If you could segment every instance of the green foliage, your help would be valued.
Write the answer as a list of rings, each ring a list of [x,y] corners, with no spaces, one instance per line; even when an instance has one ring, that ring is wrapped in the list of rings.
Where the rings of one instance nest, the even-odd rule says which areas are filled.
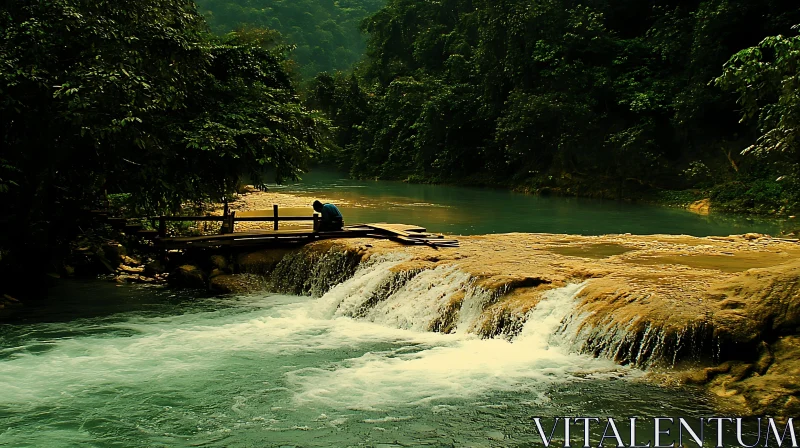
[[[715,84],[739,94],[738,102],[742,107],[743,121],[758,119],[760,136],[755,144],[745,149],[745,153],[751,152],[758,156],[772,155],[774,160],[779,161],[780,171],[784,174],[797,175],[800,161],[800,37],[779,35],[765,38],[758,46],[745,49],[735,54],[725,65],[723,74],[715,80]]]
[[[187,201],[198,202],[220,198],[234,190],[243,174],[258,182],[266,167],[276,170],[279,179],[297,176],[308,157],[317,150],[323,122],[302,107],[286,71],[281,49],[275,49],[267,34],[253,31],[216,38],[207,33],[205,23],[190,0],[147,1],[40,0],[23,2],[5,2],[0,11],[0,146],[4,147],[0,169],[0,186],[4,207],[0,247],[17,247],[16,254],[34,254],[57,246],[67,223],[75,223],[75,212],[107,193],[129,193],[137,213],[175,210]]]
[[[718,209],[736,212],[743,211],[760,214],[779,214],[789,210],[796,209],[800,196],[797,191],[785,190],[786,183],[781,183],[766,179],[754,179],[756,180],[732,182],[718,185],[712,188],[710,196]]]
[[[275,30],[281,34],[285,42],[294,46],[292,57],[298,64],[298,70],[304,79],[310,79],[320,72],[348,71],[364,55],[365,39],[359,28],[361,21],[384,5],[384,0],[209,0],[198,0],[198,6],[207,19],[212,30],[220,35],[245,27],[252,27]]]
[[[342,163],[358,176],[461,182],[491,176],[497,184],[561,188],[560,181],[592,180],[614,196],[624,195],[626,190],[704,187],[741,178],[740,166],[747,165],[737,154],[755,137],[752,128],[737,121],[735,99],[712,83],[730,55],[800,21],[800,12],[790,0],[720,0],[644,3],[631,0],[603,1],[446,0],[438,2],[389,0],[385,7],[365,21],[362,28],[369,33],[366,60],[357,68],[358,90],[318,78],[314,88],[327,85],[329,104],[313,106],[327,113],[348,104],[347,90],[358,91],[359,114],[350,114],[336,134]],[[779,48],[765,40],[778,54],[781,91],[775,83],[758,98],[773,97],[776,107],[766,109],[760,122],[773,125],[784,146],[789,144],[790,130],[798,128],[788,110],[798,111],[795,42],[781,37]],[[773,171],[758,171],[769,178]],[[763,79],[777,78],[762,72]],[[793,69],[794,78],[784,76]]]
[[[10,176],[17,173],[18,171],[14,166],[10,165],[8,161],[4,159],[0,158],[0,173],[4,177],[0,177],[0,193],[5,193],[9,192],[11,188],[18,186],[18,184],[14,181],[9,179],[9,175]]]
[[[329,118],[335,137],[330,146],[329,151],[319,159],[324,162],[343,163],[344,148],[351,142],[357,139],[361,124],[368,118],[368,98],[359,85],[358,81],[353,74],[348,75],[338,72],[333,75],[324,72],[317,75],[309,85],[306,92],[306,102],[309,107],[322,112]]]

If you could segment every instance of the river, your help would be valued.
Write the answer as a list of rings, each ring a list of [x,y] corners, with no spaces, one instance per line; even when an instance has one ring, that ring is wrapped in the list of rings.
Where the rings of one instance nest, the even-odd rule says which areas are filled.
[[[454,334],[423,332],[431,304],[454,292],[452,286],[464,281],[457,272],[436,270],[388,301],[382,312],[351,317],[380,285],[397,261],[389,258],[362,266],[354,277],[318,298],[264,294],[211,297],[192,292],[137,286],[119,287],[107,282],[65,282],[53,291],[47,303],[19,310],[0,330],[0,445],[15,447],[289,447],[388,447],[411,446],[450,447],[519,447],[542,446],[532,417],[564,416],[630,417],[677,416],[696,418],[720,412],[700,389],[659,386],[644,380],[644,372],[575,353],[574,342],[559,330],[562,320],[571,315],[580,284],[554,290],[528,316],[522,332],[512,340],[478,338],[469,331],[469,315],[462,316]],[[499,191],[382,183],[319,180],[284,188],[299,194],[334,194],[362,205],[345,210],[348,220],[409,222],[452,233],[552,231],[592,234],[610,232],[658,232],[717,234],[768,229],[769,225],[736,219],[701,218],[681,211],[613,203],[524,196]],[[383,211],[363,206],[385,204]],[[604,427],[591,430],[596,438]]]
[[[475,188],[407,183],[392,181],[374,181],[352,180],[341,174],[331,171],[314,171],[304,176],[301,182],[269,186],[270,191],[284,192],[308,196],[310,200],[316,195],[331,196],[357,205],[340,207],[347,223],[384,222],[407,223],[427,227],[429,231],[442,232],[457,235],[472,235],[516,232],[577,234],[582,235],[622,234],[683,234],[695,236],[727,235],[753,232],[778,235],[785,223],[781,221],[714,213],[705,217],[682,209],[609,200],[528,195],[500,189]]]
[[[3,350],[0,356],[0,445],[19,447],[166,447],[189,446],[240,447],[302,446],[307,447],[380,446],[531,446],[540,442],[531,418],[535,416],[587,415],[592,416],[696,416],[712,414],[710,401],[700,391],[653,386],[641,380],[642,373],[602,360],[572,353],[553,333],[571,307],[565,297],[554,297],[549,307],[540,305],[517,340],[481,340],[464,333],[445,335],[337,316],[332,306],[352,296],[347,284],[318,299],[267,294],[200,299],[181,293],[149,288],[119,288],[106,284],[69,284],[58,294],[60,302],[40,310],[28,310],[13,324],[4,325],[0,332]]]

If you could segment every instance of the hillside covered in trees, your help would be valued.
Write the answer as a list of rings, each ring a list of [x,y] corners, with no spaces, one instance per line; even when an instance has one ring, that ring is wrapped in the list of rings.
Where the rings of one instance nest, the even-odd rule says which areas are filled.
[[[60,256],[82,226],[81,211],[97,206],[106,194],[126,194],[128,207],[139,214],[178,211],[183,204],[215,201],[235,191],[243,175],[257,182],[266,168],[276,172],[279,179],[296,177],[319,148],[324,122],[301,105],[281,52],[270,50],[269,34],[253,30],[217,37],[211,34],[192,2],[184,0],[133,0],[122,3],[75,0],[5,2],[0,12],[0,199],[4,207],[0,223],[0,284],[13,285],[10,281],[30,269],[58,273]]]
[[[800,42],[791,26],[800,23],[800,10],[794,0],[707,0],[703,1],[553,0],[446,0],[442,1],[392,0],[362,25],[370,35],[366,59],[356,74],[319,74],[309,94],[312,105],[326,112],[337,128],[338,160],[356,176],[511,186],[534,191],[627,198],[659,190],[703,189],[725,207],[766,213],[796,210],[800,199],[798,131]]]
[[[183,205],[215,201],[236,190],[243,178],[258,183],[266,169],[277,173],[278,180],[298,176],[312,160],[334,161],[358,177],[501,186],[536,192],[631,198],[676,191],[709,196],[722,209],[784,215],[800,211],[800,36],[800,11],[795,0],[660,0],[652,3],[629,0],[387,0],[200,0],[200,6],[189,0],[106,2],[59,0],[3,3],[0,12],[0,194],[5,209],[0,222],[0,277],[12,278],[30,265],[54,265],[80,225],[79,211],[93,206],[107,194],[124,193],[128,207],[140,214],[179,210]],[[298,71],[309,82],[302,92],[295,84]]]
[[[197,0],[199,10],[206,18],[212,31],[221,34],[247,27],[273,30],[280,33],[279,41],[295,47],[290,56],[297,64],[296,70],[308,80],[320,72],[347,71],[362,58],[366,47],[366,38],[360,30],[361,21],[379,10],[386,2],[381,0]]]

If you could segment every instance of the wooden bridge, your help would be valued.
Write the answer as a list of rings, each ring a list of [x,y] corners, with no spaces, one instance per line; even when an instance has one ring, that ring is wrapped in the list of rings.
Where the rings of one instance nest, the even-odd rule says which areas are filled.
[[[280,216],[278,205],[274,205],[271,211],[252,211],[241,213],[237,217],[237,212],[225,209],[222,215],[190,216],[161,216],[148,219],[155,229],[145,229],[143,224],[131,224],[128,220],[121,218],[112,218],[102,211],[92,211],[95,216],[127,234],[138,236],[152,241],[155,247],[166,250],[208,249],[228,247],[245,247],[249,248],[304,244],[318,240],[344,238],[369,238],[388,239],[407,245],[425,245],[433,247],[458,247],[458,241],[436,234],[428,233],[425,228],[413,225],[399,224],[375,223],[346,226],[342,230],[328,231],[321,231],[321,218],[317,213],[307,216]],[[174,222],[217,222],[221,224],[219,234],[186,237],[169,235],[168,224]],[[272,223],[272,229],[256,229],[236,232],[236,224],[244,222],[255,222]],[[280,222],[293,223],[310,222],[311,226],[280,229]]]

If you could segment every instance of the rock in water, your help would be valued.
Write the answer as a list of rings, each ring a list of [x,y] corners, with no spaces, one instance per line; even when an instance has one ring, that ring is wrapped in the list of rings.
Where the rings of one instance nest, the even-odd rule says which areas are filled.
[[[208,283],[211,291],[219,293],[248,293],[263,290],[265,286],[263,278],[257,275],[246,274],[234,275],[220,273],[216,275],[212,275]],[[215,272],[221,272],[217,270]]]
[[[220,255],[214,255],[210,257],[210,263],[213,269],[218,269],[227,272],[229,272],[230,265],[228,261],[224,256]]]
[[[182,265],[170,274],[169,278],[169,282],[171,286],[186,288],[205,289],[206,287],[205,274],[199,267],[192,265]]]
[[[688,206],[688,210],[695,213],[702,215],[708,215],[710,212],[711,203],[710,199],[703,199],[693,203]]]

